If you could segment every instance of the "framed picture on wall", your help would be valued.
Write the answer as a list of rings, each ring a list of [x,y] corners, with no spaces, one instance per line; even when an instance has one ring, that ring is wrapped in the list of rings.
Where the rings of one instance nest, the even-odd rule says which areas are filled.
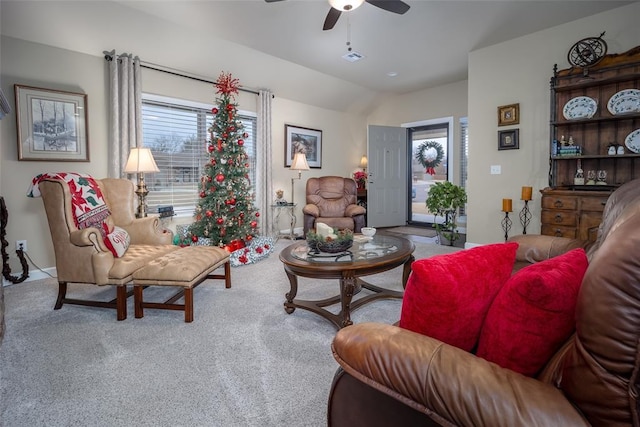
[[[15,91],[18,149],[18,160],[37,161],[70,161],[89,162],[87,94],[39,88],[15,84]]]
[[[321,168],[322,164],[322,131],[318,130],[285,124],[285,167],[290,167],[295,153],[301,152],[306,155],[307,162],[310,168]]]
[[[519,124],[519,104],[512,104],[510,105],[502,106],[498,107],[498,126],[503,126]]]
[[[498,149],[500,150],[515,149],[519,149],[519,129],[511,129],[513,130],[498,131]]]

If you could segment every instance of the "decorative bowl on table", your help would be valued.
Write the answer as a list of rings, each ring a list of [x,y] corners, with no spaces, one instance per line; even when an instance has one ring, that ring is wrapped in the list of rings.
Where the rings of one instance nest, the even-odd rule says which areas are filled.
[[[312,250],[328,253],[339,253],[348,250],[353,244],[353,233],[350,229],[340,230],[334,229],[333,237],[331,236],[322,236],[318,234],[313,230],[308,232],[306,238],[308,247]]]
[[[362,235],[366,237],[371,238],[376,234],[376,228],[372,227],[362,227],[361,230]]]

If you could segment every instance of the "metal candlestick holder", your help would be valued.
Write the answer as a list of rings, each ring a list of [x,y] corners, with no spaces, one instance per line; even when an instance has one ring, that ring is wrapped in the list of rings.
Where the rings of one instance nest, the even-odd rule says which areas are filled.
[[[502,228],[505,234],[504,233],[505,243],[508,239],[508,235],[512,225],[512,221],[509,217],[509,212],[504,212],[505,216],[502,220],[501,222]]]
[[[530,223],[532,216],[532,215],[528,207],[528,204],[529,200],[524,200],[524,206],[523,208],[519,214],[519,220],[523,227],[523,234],[527,234],[527,228]]]

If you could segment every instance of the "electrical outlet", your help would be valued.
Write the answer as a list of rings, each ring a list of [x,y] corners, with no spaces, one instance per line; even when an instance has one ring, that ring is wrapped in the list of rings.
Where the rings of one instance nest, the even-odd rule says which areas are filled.
[[[20,250],[20,248],[23,252],[27,252],[27,240],[17,240],[16,243],[16,250]]]
[[[491,165],[490,168],[490,172],[492,175],[495,174],[501,174],[501,165]]]

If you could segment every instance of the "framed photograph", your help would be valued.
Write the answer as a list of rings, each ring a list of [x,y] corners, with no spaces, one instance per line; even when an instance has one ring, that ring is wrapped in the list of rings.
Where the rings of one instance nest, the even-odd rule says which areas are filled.
[[[519,149],[519,129],[514,129],[512,130],[498,131],[498,149],[500,150],[515,149]]]
[[[519,104],[512,104],[510,105],[502,106],[498,107],[498,126],[503,126],[519,124]]]
[[[302,152],[306,154],[306,158],[310,168],[321,168],[322,152],[322,131],[318,130],[301,127],[285,124],[285,167],[290,167],[295,153]]]
[[[20,85],[15,84],[15,93],[18,147],[18,160],[35,161],[66,161],[89,162],[87,94],[46,89]]]

